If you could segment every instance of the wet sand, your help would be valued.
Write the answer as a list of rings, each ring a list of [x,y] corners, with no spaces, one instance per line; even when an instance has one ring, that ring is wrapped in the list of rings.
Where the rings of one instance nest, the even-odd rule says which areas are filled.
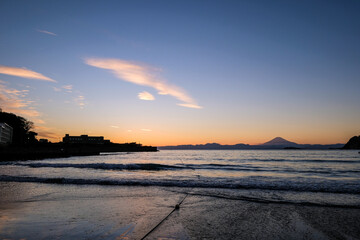
[[[151,187],[101,186],[86,186],[26,183],[0,182],[0,239],[141,239],[169,214],[174,211],[162,224],[148,235],[145,239],[360,239],[360,209],[354,209],[330,207],[304,206],[289,204],[262,203],[201,195],[202,189]],[[173,211],[174,206],[182,200],[179,210]]]

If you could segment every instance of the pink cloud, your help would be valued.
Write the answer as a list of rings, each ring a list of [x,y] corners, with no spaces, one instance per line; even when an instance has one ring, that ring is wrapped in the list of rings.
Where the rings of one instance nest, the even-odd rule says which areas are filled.
[[[151,94],[149,92],[143,91],[144,92],[140,92],[138,95],[138,98],[142,100],[145,100],[150,101],[155,100],[155,97]]]
[[[151,87],[157,90],[158,94],[165,95],[169,95],[183,102],[178,105],[191,108],[203,108],[198,105],[194,99],[188,95],[184,89],[175,85],[171,84],[164,80],[159,79],[154,72],[155,69],[145,65],[141,64],[136,64],[131,62],[118,59],[107,59],[89,58],[85,59],[85,63],[91,66],[109,70],[118,78],[125,81],[133,83],[138,85]]]
[[[0,65],[0,74],[4,74],[14,76],[31,79],[44,80],[42,81],[56,82],[56,81],[39,73],[23,68],[10,67],[6,66]]]
[[[4,84],[0,83],[0,105],[2,109],[2,110],[13,113],[30,117],[36,117],[41,116],[39,112],[31,108],[32,101],[25,99],[26,93],[27,95],[28,90],[20,90],[7,88]]]

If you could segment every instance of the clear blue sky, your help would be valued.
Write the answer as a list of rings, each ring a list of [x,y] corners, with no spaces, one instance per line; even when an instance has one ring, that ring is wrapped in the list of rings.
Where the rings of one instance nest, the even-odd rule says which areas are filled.
[[[102,135],[116,142],[134,141],[155,145],[217,142],[225,144],[244,143],[254,144],[264,142],[278,136],[300,143],[330,143],[345,142],[349,137],[360,134],[360,1],[125,1],[33,1],[1,0],[0,8],[0,106],[5,111],[14,112],[34,121],[40,135],[56,141],[66,133],[76,134]]]

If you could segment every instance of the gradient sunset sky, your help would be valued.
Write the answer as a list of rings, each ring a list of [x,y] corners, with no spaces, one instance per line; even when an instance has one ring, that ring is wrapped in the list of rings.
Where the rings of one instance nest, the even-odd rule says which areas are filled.
[[[0,0],[0,106],[2,110],[20,115],[34,122],[40,138],[48,138],[53,141],[60,141],[66,132],[72,135],[101,135],[115,142],[139,142],[145,145],[201,144],[211,142],[226,144],[246,143],[251,144],[262,143],[279,136],[298,143],[326,144],[344,143],[351,137],[360,133],[360,1],[290,1],[224,1],[176,0],[158,1],[153,0],[135,1],[36,1]]]

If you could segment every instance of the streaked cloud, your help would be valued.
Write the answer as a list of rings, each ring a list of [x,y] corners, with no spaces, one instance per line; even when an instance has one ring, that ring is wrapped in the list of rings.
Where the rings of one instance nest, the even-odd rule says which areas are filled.
[[[4,84],[6,83],[1,81],[0,84],[0,105],[3,111],[9,112],[30,117],[36,117],[40,116],[40,113],[33,108],[32,109],[31,104],[33,104],[33,101],[27,99],[26,97],[28,93],[28,90],[20,90],[9,88]]]
[[[33,105],[36,104],[34,101],[29,100],[27,95],[29,91],[28,89],[22,90],[14,89],[8,87],[6,82],[0,81],[0,105],[3,111],[13,113],[21,116],[26,118],[34,123],[34,129],[38,134],[38,138],[48,138],[56,140],[58,136],[50,129],[44,126],[40,126],[45,123],[45,121],[41,119],[41,113],[37,111]]]
[[[181,103],[177,104],[177,105],[190,108],[201,109],[202,107],[198,105],[194,104],[186,103]]]
[[[40,32],[41,33],[48,34],[49,35],[56,36],[58,35],[54,33],[49,31],[37,29],[36,31]]]
[[[109,127],[118,129],[120,127],[118,126],[111,126]]]
[[[82,109],[86,106],[86,102],[83,93],[77,90],[74,90],[73,85],[64,85],[60,87],[52,87],[55,92],[60,92],[67,96],[65,97],[70,97],[71,100],[64,100],[65,105],[66,104],[70,104],[72,103],[78,106]]]
[[[56,82],[56,81],[39,73],[29,70],[25,68],[21,68],[11,67],[0,65],[0,74],[4,74],[14,76],[31,79],[43,80],[44,81]]]
[[[35,125],[34,129],[38,134],[38,139],[43,138],[49,139],[53,141],[56,141],[61,139],[59,135],[51,128],[48,127]]]
[[[41,119],[37,119],[36,123],[39,124],[45,124],[46,122],[45,121]]]
[[[63,85],[65,86],[60,87],[66,91],[64,92],[71,93],[72,93],[73,89],[73,85]]]
[[[74,99],[76,104],[79,106],[80,106],[81,109],[83,109],[86,104],[85,103],[85,97],[81,95],[78,96]]]
[[[64,92],[72,93],[73,89],[73,85],[64,85],[60,87],[53,87],[53,90],[57,92],[66,91]]]
[[[108,59],[90,58],[85,59],[85,63],[91,66],[100,68],[105,69],[111,70],[114,75],[118,78],[122,80],[127,81],[139,85],[151,87],[157,90],[158,94],[165,95],[170,95],[183,102],[178,105],[191,108],[203,108],[198,105],[194,99],[187,94],[185,90],[179,87],[157,77],[155,73],[157,69],[147,66],[143,64],[135,63],[118,59]]]
[[[138,98],[142,100],[145,100],[150,101],[155,100],[155,97],[151,94],[149,92],[143,91],[144,92],[140,92],[138,95]]]
[[[68,90],[72,90],[73,89],[73,85],[65,85],[63,86],[62,87],[62,88]]]

